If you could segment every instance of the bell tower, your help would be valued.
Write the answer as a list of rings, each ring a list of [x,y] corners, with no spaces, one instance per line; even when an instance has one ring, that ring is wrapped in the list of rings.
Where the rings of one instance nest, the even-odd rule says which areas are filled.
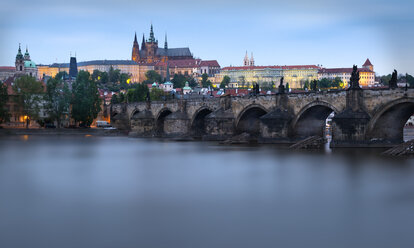
[[[24,59],[23,55],[21,51],[21,46],[19,42],[19,47],[18,52],[16,56],[15,65],[16,69],[16,73],[21,74],[19,73],[24,73]]]

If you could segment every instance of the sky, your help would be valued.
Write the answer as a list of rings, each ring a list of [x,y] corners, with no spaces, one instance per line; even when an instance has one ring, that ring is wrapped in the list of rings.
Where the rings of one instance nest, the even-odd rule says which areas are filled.
[[[164,37],[167,33],[169,47],[189,47],[194,56],[206,60],[217,60],[222,67],[242,65],[246,51],[254,56],[256,65],[321,65],[328,68],[361,66],[368,57],[379,75],[390,74],[395,68],[400,73],[414,73],[414,0],[377,1],[369,0],[362,1],[294,0],[284,1],[248,0],[229,1],[221,0],[199,1],[179,0],[171,1],[91,0],[54,0],[2,0],[0,4],[0,66],[13,66],[19,43],[23,49],[28,46],[32,60],[37,64],[68,63],[71,54],[76,56],[78,61],[84,61],[102,59],[130,59],[134,35],[136,31],[140,46],[143,32],[148,39],[151,22],[160,47],[164,45]]]

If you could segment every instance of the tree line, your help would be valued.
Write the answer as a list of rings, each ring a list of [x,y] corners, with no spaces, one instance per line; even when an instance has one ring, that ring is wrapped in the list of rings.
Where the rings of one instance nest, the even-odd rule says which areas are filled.
[[[31,121],[36,121],[42,125],[46,122],[57,123],[57,127],[60,127],[64,119],[71,118],[80,126],[86,127],[90,126],[101,110],[101,98],[100,98],[97,84],[92,78],[89,72],[85,71],[79,71],[76,81],[72,83],[72,90],[64,79],[64,72],[59,73],[54,77],[49,79],[45,85],[33,77],[27,75],[17,78],[14,82],[12,87],[13,93],[13,100],[18,107],[19,113],[24,117],[27,128]],[[5,107],[11,96],[7,94],[7,86],[1,83],[0,92],[0,122],[6,122],[10,121],[10,111]],[[47,114],[47,118],[42,119],[39,115],[42,109]]]

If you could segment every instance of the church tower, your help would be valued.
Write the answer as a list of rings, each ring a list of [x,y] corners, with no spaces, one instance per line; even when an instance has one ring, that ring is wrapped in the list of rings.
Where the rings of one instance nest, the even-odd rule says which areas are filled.
[[[28,51],[28,47],[26,45],[26,51],[24,55],[24,61],[30,61],[30,55]]]
[[[249,60],[247,50],[244,58],[243,66],[244,65],[245,66],[249,66]]]
[[[139,45],[138,45],[136,33],[135,34],[133,45],[132,54],[132,60],[136,62],[139,62],[140,58],[139,51]]]
[[[255,62],[253,57],[253,53],[251,53],[250,64],[250,66],[255,66]]]
[[[372,71],[374,71],[373,68],[374,68],[372,64],[368,58],[367,59],[363,65],[362,67],[368,69]]]
[[[16,73],[21,74],[19,73],[24,73],[24,58],[22,53],[21,52],[21,47],[19,42],[19,47],[18,52],[16,56],[15,65],[16,69]]]
[[[147,59],[147,63],[151,63],[156,62],[156,53],[158,49],[158,40],[156,40],[154,34],[153,29],[153,25],[151,24],[150,32],[150,36],[146,43],[145,42],[145,47]]]

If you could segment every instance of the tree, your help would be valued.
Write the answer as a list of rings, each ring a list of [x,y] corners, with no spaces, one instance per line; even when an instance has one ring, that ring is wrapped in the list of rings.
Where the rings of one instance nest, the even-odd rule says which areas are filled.
[[[172,80],[172,81],[174,88],[183,88],[185,85],[185,83],[187,80],[185,76],[181,74],[174,74],[174,76]]]
[[[7,85],[0,82],[0,124],[6,122],[8,122],[10,117],[10,114],[6,107],[7,101],[8,103],[8,98]]]
[[[160,83],[162,82],[162,78],[160,74],[154,70],[150,70],[145,73],[146,78],[147,78],[143,83],[147,84],[151,84],[155,82]]]
[[[42,83],[38,81],[33,77],[27,75],[17,78],[13,86],[13,90],[18,97],[16,99],[17,104],[21,110],[21,114],[25,116],[26,128],[28,128],[31,120],[38,119],[40,110],[40,104],[43,97],[44,92],[44,88]]]
[[[310,85],[309,80],[306,80],[304,84],[304,88],[303,86],[304,90],[306,90],[310,89]]]
[[[137,84],[127,91],[127,101],[128,103],[145,101],[148,93],[149,93],[149,90],[146,84]]]
[[[317,81],[317,83],[319,87],[320,88],[324,89],[329,88],[332,86],[332,82],[328,79],[326,78],[322,78],[321,81],[320,79],[318,83]]]
[[[211,84],[210,80],[208,80],[208,74],[204,73],[203,75],[202,73],[202,78],[201,83],[203,88],[207,88],[212,85]]]
[[[289,87],[290,89],[289,83],[286,83],[286,87],[285,88],[288,93],[289,91]]]
[[[224,88],[229,85],[230,81],[230,77],[226,75],[227,76],[224,76],[222,81],[220,85],[220,88]]]
[[[53,78],[48,80],[46,86],[45,103],[46,101],[45,107],[50,119],[57,122],[57,127],[60,128],[62,120],[65,115],[69,114],[69,109],[71,98],[71,93],[69,89],[68,84],[58,77]]]
[[[111,104],[115,104],[119,103],[118,100],[118,98],[116,94],[113,94],[111,98]]]
[[[165,97],[165,92],[161,89],[156,88],[152,88],[150,92],[150,96],[151,100],[157,101],[159,100],[163,100],[164,95]]]
[[[120,83],[120,88],[125,89],[127,89],[128,85],[130,81],[131,76],[129,74],[125,73],[121,73],[119,77]]]
[[[80,71],[75,82],[73,83],[72,88],[73,93],[72,102],[72,117],[75,121],[80,123],[80,126],[90,126],[95,118],[96,118],[101,109],[101,101],[96,83],[92,79],[88,71]]]
[[[414,77],[411,75],[407,73],[405,76],[405,79],[407,83],[409,86],[410,87],[414,87]]]
[[[125,101],[125,97],[124,93],[121,92],[119,95],[118,100],[119,103],[123,103]]]
[[[113,70],[115,69],[111,66],[109,71],[108,74],[109,82],[114,83],[118,83],[120,80],[120,71],[119,69]]]
[[[331,87],[338,88],[340,88],[343,83],[341,79],[339,78],[341,77],[336,77],[333,82],[332,81]]]

